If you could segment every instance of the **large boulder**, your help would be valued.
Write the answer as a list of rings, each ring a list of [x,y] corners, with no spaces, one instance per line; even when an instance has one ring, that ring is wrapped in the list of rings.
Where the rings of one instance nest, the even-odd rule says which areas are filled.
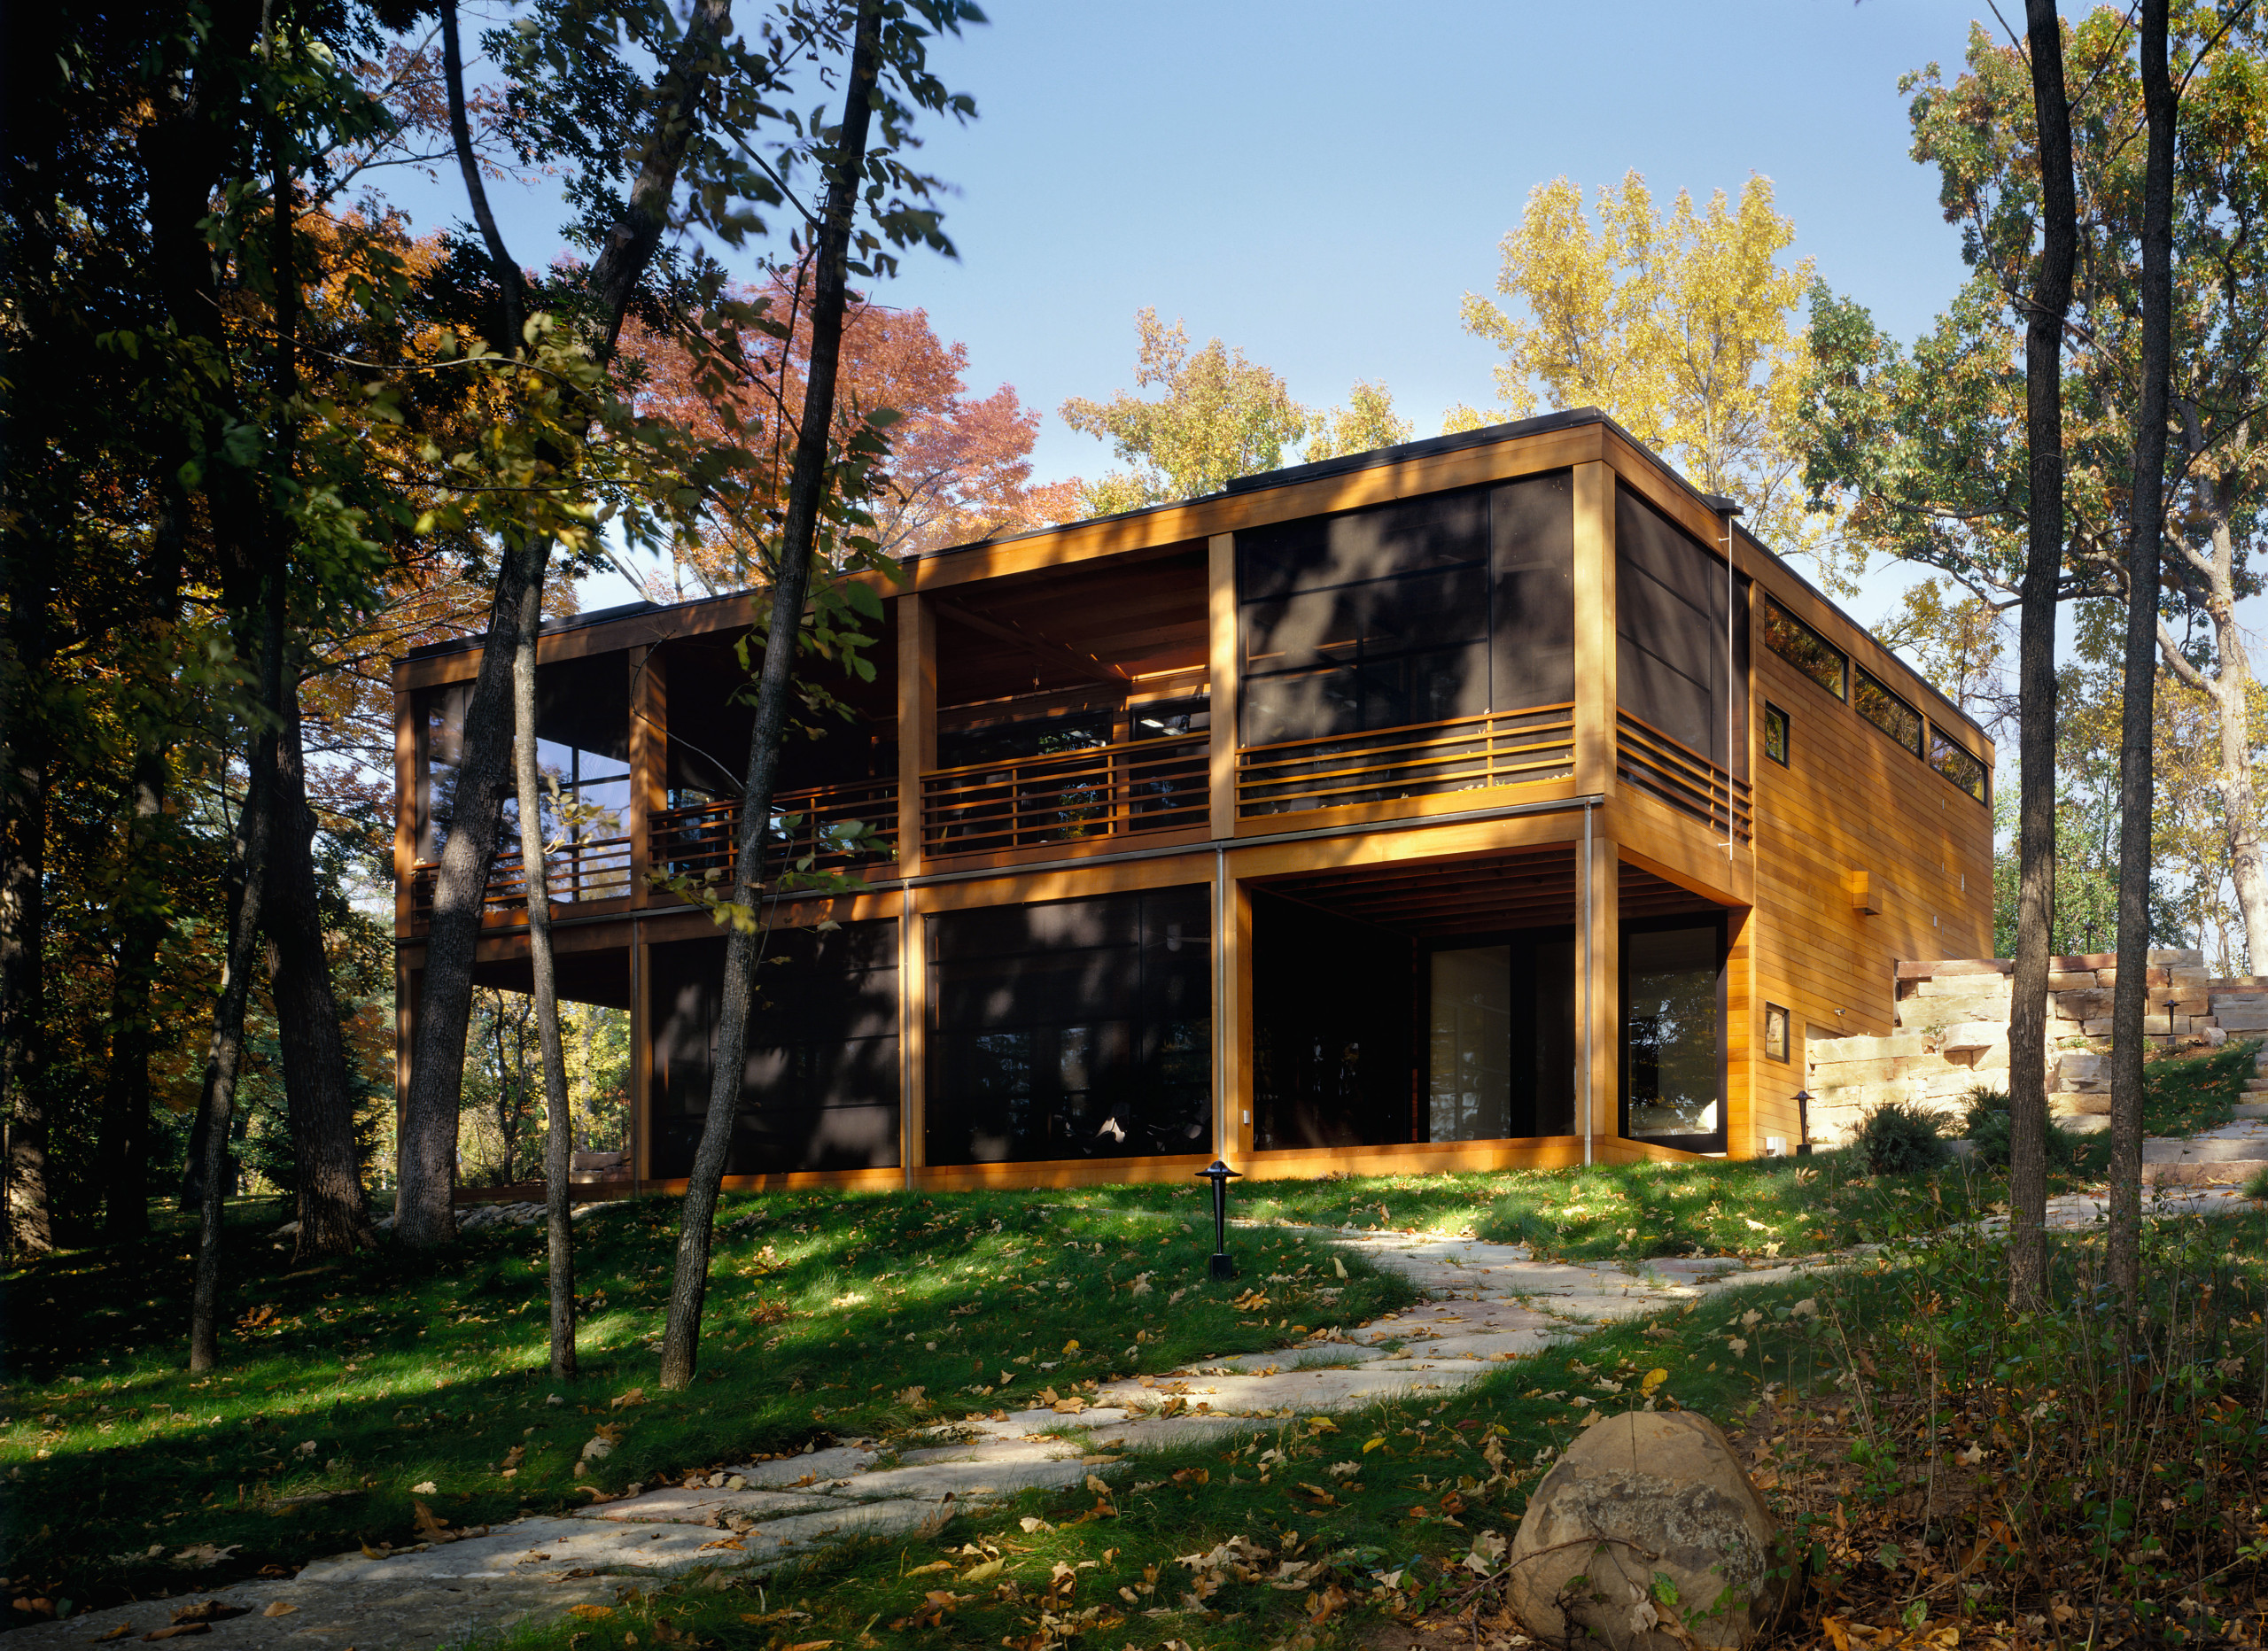
[[[1602,1419],[1581,1435],[1534,1492],[1507,1562],[1511,1607],[1531,1634],[1550,1645],[1598,1644],[1620,1651],[1674,1651],[1681,1646],[1745,1647],[1772,1625],[1796,1589],[1792,1567],[1770,1514],[1720,1429],[1692,1413],[1636,1411]]]

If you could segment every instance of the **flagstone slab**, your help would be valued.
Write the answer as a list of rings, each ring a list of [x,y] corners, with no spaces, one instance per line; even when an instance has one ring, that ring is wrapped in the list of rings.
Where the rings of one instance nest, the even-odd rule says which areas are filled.
[[[672,1486],[577,1512],[579,1518],[627,1523],[676,1523],[710,1525],[718,1515],[742,1515],[761,1522],[827,1505],[832,1499],[825,1493]]]
[[[303,1577],[282,1581],[264,1579],[80,1614],[66,1621],[19,1627],[8,1636],[12,1651],[75,1651],[124,1627],[127,1643],[169,1624],[172,1610],[212,1599],[243,1608],[249,1614],[213,1624],[196,1643],[213,1651],[418,1651],[501,1636],[517,1626],[555,1620],[575,1604],[612,1606],[620,1589],[620,1578],[585,1577],[564,1581],[462,1579],[437,1584],[423,1579],[378,1583],[349,1590],[306,1581]],[[293,1608],[274,1617],[264,1613],[278,1602]]]
[[[781,1460],[734,1467],[725,1471],[743,1477],[750,1486],[757,1488],[813,1488],[863,1472],[876,1460],[879,1453],[870,1447],[837,1446]]]

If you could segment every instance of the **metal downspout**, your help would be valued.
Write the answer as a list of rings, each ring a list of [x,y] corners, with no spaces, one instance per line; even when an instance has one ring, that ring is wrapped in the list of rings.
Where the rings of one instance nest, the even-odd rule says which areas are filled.
[[[1596,1029],[1594,999],[1596,991],[1595,948],[1592,932],[1591,886],[1593,803],[1588,799],[1583,802],[1583,832],[1579,877],[1579,931],[1581,949],[1582,1014],[1583,1035],[1579,1043],[1580,1086],[1582,1097],[1582,1164],[1590,1167],[1593,1158],[1593,1129],[1592,1045]]]

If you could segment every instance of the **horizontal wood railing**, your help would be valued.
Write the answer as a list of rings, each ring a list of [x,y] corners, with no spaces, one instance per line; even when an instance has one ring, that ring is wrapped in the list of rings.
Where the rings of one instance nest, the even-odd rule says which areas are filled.
[[[895,779],[883,778],[775,793],[765,852],[769,870],[811,856],[814,869],[834,870],[888,861],[895,855],[897,787]],[[656,873],[722,882],[734,876],[739,800],[721,800],[656,811],[649,824],[650,859]],[[878,841],[855,832],[860,826],[880,833]]]
[[[1617,709],[1617,778],[1642,789],[1670,806],[1744,844],[1752,841],[1752,813],[1750,786],[1745,780],[1736,780],[1705,756],[1627,711]]]
[[[1208,821],[1208,734],[1199,733],[1097,746],[1072,751],[1017,757],[932,771],[922,776],[923,844],[928,854],[994,853],[1093,838],[1204,826]]]
[[[568,904],[626,897],[632,876],[631,838],[622,836],[559,844],[548,853],[546,866],[548,893],[554,904]],[[527,895],[524,863],[517,849],[501,850],[493,861],[484,896],[485,912],[524,909]],[[412,909],[419,919],[430,919],[440,866],[427,861],[416,866],[412,878]]]
[[[1561,704],[1445,720],[1431,724],[1244,748],[1238,754],[1237,797],[1239,818],[1392,801],[1566,778],[1573,773],[1573,707]]]

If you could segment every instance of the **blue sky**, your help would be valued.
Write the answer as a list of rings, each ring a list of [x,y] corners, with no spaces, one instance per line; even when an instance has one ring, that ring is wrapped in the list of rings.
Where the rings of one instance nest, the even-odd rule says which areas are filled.
[[[1007,383],[1045,416],[1034,459],[1037,480],[1099,473],[1113,461],[1104,444],[1068,430],[1054,412],[1064,399],[1132,384],[1135,311],[1146,304],[1275,368],[1309,404],[1341,401],[1355,378],[1383,379],[1424,435],[1452,402],[1490,403],[1493,351],[1459,329],[1460,296],[1493,290],[1500,242],[1534,184],[1565,174],[1591,190],[1637,168],[1665,204],[1677,190],[1737,191],[1752,172],[1768,176],[1799,237],[1791,252],[1910,338],[1950,297],[1962,276],[1956,235],[1938,210],[1934,174],[1911,161],[1900,75],[1934,60],[1956,69],[1979,5],[1917,0],[1755,0],[1751,4],[1184,4],[1180,0],[987,0],[992,20],[938,53],[947,82],[975,96],[981,117],[966,128],[933,128],[922,159],[953,186],[945,220],[960,257],[913,256],[884,298],[928,310],[939,334],[967,345],[973,391]],[[543,181],[499,200],[517,256],[537,264],[556,249],[557,185]],[[413,213],[460,212],[447,188],[409,196]],[[585,600],[619,600],[618,581],[601,581]]]

